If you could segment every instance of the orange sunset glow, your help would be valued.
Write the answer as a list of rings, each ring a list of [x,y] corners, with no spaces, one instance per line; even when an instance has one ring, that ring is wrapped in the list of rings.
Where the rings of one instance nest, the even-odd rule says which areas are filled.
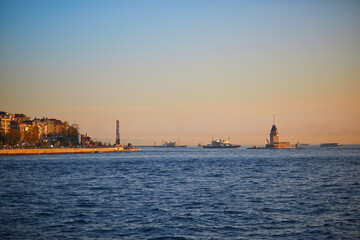
[[[43,2],[39,8],[29,2],[24,3],[7,1],[0,4],[0,110],[15,113],[24,113],[32,117],[51,117],[79,124],[80,132],[87,133],[97,139],[115,142],[115,121],[120,120],[121,138],[134,144],[149,145],[166,140],[173,140],[190,145],[205,144],[213,138],[226,138],[230,135],[232,142],[243,145],[265,144],[272,125],[272,113],[276,112],[276,122],[282,139],[294,142],[317,144],[324,142],[338,142],[344,144],[360,144],[360,13],[360,4],[355,1],[290,1],[261,2],[243,1],[193,1],[178,2],[168,1],[142,2],[138,4],[130,2],[90,2],[81,8],[77,5]]]

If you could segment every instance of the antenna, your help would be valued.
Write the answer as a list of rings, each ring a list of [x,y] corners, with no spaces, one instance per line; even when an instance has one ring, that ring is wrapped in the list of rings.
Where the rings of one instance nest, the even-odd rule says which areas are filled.
[[[273,114],[273,125],[275,125],[275,111]]]

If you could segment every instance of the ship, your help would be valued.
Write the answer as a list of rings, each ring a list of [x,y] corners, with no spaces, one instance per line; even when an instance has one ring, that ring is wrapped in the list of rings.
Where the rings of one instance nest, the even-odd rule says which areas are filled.
[[[170,142],[165,141],[162,145],[158,146],[155,145],[155,147],[187,147],[187,145],[177,145],[177,144],[176,142],[168,141]]]
[[[211,140],[213,141],[209,144],[202,146],[204,148],[238,148],[242,146],[240,145],[234,145],[230,143],[230,139],[226,140],[220,139],[216,139],[218,140]]]
[[[343,146],[341,145],[340,145],[337,143],[322,143],[321,142],[320,147],[329,147],[338,148]]]

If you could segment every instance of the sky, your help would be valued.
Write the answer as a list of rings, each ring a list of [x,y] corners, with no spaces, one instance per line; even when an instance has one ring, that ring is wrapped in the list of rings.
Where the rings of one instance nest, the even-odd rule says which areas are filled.
[[[298,142],[316,144],[327,142],[338,142],[344,144],[360,144],[360,1],[342,0],[266,1],[223,1],[180,0],[168,1],[99,1],[88,0],[54,1],[2,0],[0,4],[0,111],[15,113],[24,113],[32,117],[51,117],[80,125],[80,132],[85,133],[96,139],[115,142],[115,121],[120,120],[121,141],[136,144],[159,144],[163,141],[178,141],[182,144],[194,145],[210,143],[211,138],[231,138],[232,144],[265,144],[270,132],[274,111],[281,141]]]

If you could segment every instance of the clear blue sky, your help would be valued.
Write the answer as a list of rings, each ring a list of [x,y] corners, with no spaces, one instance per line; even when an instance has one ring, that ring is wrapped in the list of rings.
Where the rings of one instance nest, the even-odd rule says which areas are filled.
[[[98,138],[114,138],[114,121],[120,119],[123,135],[145,143],[156,141],[181,139],[186,143],[192,144],[208,141],[211,136],[220,137],[233,136],[233,140],[242,143],[262,143],[270,130],[273,112],[277,112],[279,128],[284,140],[315,142],[330,140],[351,143],[360,141],[360,99],[360,1],[323,1],[0,1],[0,110],[27,113],[33,117],[48,116],[79,123],[82,131]]]

